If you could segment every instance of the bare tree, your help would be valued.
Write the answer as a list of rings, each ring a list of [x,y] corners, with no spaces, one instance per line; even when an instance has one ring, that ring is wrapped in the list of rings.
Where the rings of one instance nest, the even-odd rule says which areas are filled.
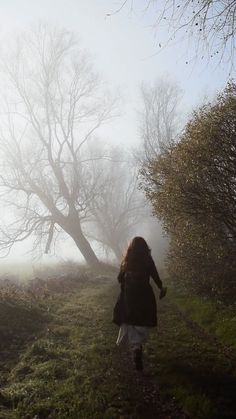
[[[0,128],[1,143],[0,148],[0,158],[1,170],[0,183],[4,204],[14,211],[6,226],[1,226],[1,249],[8,252],[14,243],[21,242],[30,236],[35,236],[34,247],[42,245],[47,253],[52,242],[62,230],[70,235],[89,265],[96,265],[98,260],[82,229],[82,223],[87,219],[89,202],[98,194],[96,178],[92,184],[84,176],[84,150],[99,127],[111,117],[112,106],[101,89],[101,84],[86,57],[80,49],[73,35],[63,30],[52,29],[41,23],[37,29],[22,34],[17,40],[12,51],[8,52],[2,60],[1,67],[2,98],[1,103]]]
[[[141,86],[142,110],[140,113],[140,129],[141,143],[139,148],[133,151],[140,168],[141,176],[140,186],[146,193],[149,188],[150,183],[154,182],[153,177],[154,170],[156,163],[165,149],[174,144],[177,139],[177,135],[183,122],[180,116],[180,104],[182,97],[182,92],[179,86],[174,82],[166,78],[167,79],[159,79],[151,85],[144,84]],[[149,219],[150,230],[148,234],[154,250],[154,255],[156,251],[160,259],[160,253],[164,254],[166,250],[168,239],[166,236],[164,239],[164,231],[161,221],[156,219],[156,224],[154,224],[152,219]]]
[[[215,56],[219,57],[219,62],[224,57],[228,60],[232,70],[235,53],[236,15],[236,0],[184,0],[180,1],[170,0],[144,0],[143,12],[152,9],[153,16],[153,26],[156,32],[162,23],[167,23],[170,34],[169,39],[162,43],[158,41],[159,47],[163,47],[174,39],[178,33],[182,35],[186,38],[186,36],[195,37],[196,53],[201,58],[211,58]],[[107,14],[110,16],[120,11],[126,4],[131,10],[136,9],[136,0],[123,0],[117,10]]]
[[[141,149],[139,152],[141,163],[148,164],[156,158],[165,146],[169,145],[173,142],[180,124],[180,118],[178,108],[181,100],[182,94],[181,90],[177,84],[166,79],[159,79],[152,85],[143,84],[141,87],[141,92],[143,107],[143,109],[140,115],[140,130],[142,142]]]
[[[122,256],[122,250],[131,236],[138,223],[140,223],[147,213],[147,203],[143,195],[138,188],[139,181],[137,168],[134,165],[130,156],[118,147],[109,147],[106,152],[102,150],[101,143],[99,147],[101,156],[107,156],[95,161],[93,154],[91,157],[90,164],[90,171],[100,184],[99,192],[93,200],[89,203],[91,215],[87,229],[89,237],[98,242],[106,249],[111,249],[119,262]],[[93,147],[93,153],[99,154]]]

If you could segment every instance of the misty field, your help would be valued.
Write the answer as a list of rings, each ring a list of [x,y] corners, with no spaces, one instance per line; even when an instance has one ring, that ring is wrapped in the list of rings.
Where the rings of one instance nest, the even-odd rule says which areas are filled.
[[[36,279],[24,287],[4,281],[1,284],[0,316],[0,366],[1,372],[0,419],[22,418],[26,419],[61,418],[169,418],[210,418],[219,419],[235,417],[236,409],[234,398],[236,387],[236,356],[235,307],[221,307],[221,315],[218,307],[205,301],[188,298],[179,292],[169,283],[169,297],[158,305],[159,324],[158,331],[153,332],[144,352],[145,371],[142,375],[133,369],[131,354],[124,344],[121,349],[116,347],[115,342],[118,329],[112,322],[112,310],[118,291],[114,272],[99,276],[85,270],[78,275],[64,276],[48,280]]]

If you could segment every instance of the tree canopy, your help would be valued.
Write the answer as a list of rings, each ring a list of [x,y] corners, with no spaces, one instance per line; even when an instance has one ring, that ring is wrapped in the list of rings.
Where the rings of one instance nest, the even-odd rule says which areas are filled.
[[[70,236],[89,265],[98,265],[98,259],[91,245],[95,241],[111,251],[120,259],[123,247],[132,229],[140,219],[143,206],[143,197],[137,187],[137,176],[135,168],[129,166],[125,154],[115,147],[101,139],[101,126],[114,116],[117,101],[104,88],[103,82],[99,78],[89,60],[72,33],[40,23],[33,29],[19,34],[12,47],[8,45],[0,65],[2,94],[0,101],[1,116],[0,121],[0,188],[2,201],[6,216],[2,218],[0,226],[0,250],[7,254],[15,243],[22,242],[29,237],[33,238],[33,250],[39,249],[39,254],[48,253],[59,237]]]
[[[151,176],[146,175],[146,192],[153,205],[154,211],[163,222],[171,237],[169,265],[171,273],[179,279],[191,280],[196,289],[215,294],[222,292],[229,291],[232,286],[236,287],[233,281],[236,269],[235,257],[236,245],[236,85],[231,82],[227,86],[223,93],[219,94],[215,102],[203,106],[194,112],[191,119],[180,136],[178,143],[166,148],[157,159],[152,160]]]

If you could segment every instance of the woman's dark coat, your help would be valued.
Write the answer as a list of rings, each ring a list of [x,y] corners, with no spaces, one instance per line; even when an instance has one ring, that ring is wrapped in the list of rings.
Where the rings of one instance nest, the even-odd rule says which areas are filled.
[[[137,270],[133,270],[125,271],[122,265],[118,276],[118,280],[121,285],[121,292],[115,307],[113,315],[113,322],[119,325],[123,323],[139,326],[151,327],[155,327],[157,324],[156,301],[153,290],[149,282],[151,276],[158,287],[162,288],[162,282],[159,277],[155,264],[151,256],[146,264]]]

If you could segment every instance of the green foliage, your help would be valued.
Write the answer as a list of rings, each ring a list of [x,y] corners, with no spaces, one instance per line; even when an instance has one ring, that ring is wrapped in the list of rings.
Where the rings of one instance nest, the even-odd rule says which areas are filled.
[[[236,290],[235,276],[236,270],[236,213],[235,209],[236,195],[236,87],[235,83],[229,83],[224,91],[213,104],[205,105],[192,114],[192,118],[179,138],[179,142],[164,150],[158,158],[150,163],[148,167],[143,167],[143,172],[146,182],[145,187],[147,195],[152,203],[155,214],[161,219],[171,238],[168,267],[172,276],[179,280],[190,281],[195,290],[199,292],[224,298],[234,299]]]

